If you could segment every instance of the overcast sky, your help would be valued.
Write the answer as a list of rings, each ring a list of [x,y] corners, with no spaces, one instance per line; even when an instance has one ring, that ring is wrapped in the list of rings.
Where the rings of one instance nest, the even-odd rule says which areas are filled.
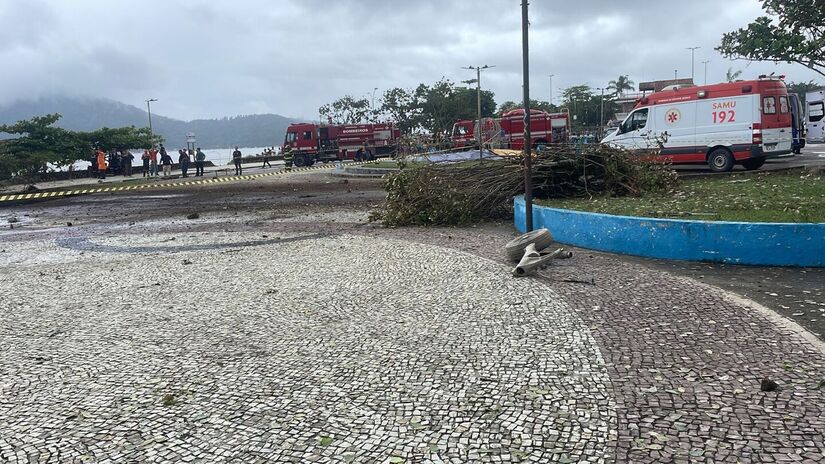
[[[54,95],[107,97],[144,108],[146,98],[158,98],[152,109],[159,114],[184,119],[206,118],[269,112],[295,117],[314,118],[319,106],[345,94],[369,98],[377,86],[376,102],[385,89],[435,82],[443,76],[458,81],[474,77],[474,72],[461,70],[462,65],[497,65],[482,75],[482,86],[495,92],[497,102],[521,100],[521,21],[519,0],[458,1],[438,0],[302,0],[0,0],[0,106],[14,100]],[[789,80],[817,80],[817,75],[798,65],[730,62],[712,51],[722,33],[745,25],[761,13],[758,0],[694,0],[690,2],[627,0],[533,0],[531,7],[531,97],[544,100],[549,99],[551,72],[555,98],[568,86],[585,83],[597,88],[625,73],[634,81],[661,79],[690,76],[692,55],[686,47],[696,46],[696,81],[703,82],[703,61],[708,59],[708,82],[722,81],[728,68],[744,69],[744,79],[775,71],[789,75]]]

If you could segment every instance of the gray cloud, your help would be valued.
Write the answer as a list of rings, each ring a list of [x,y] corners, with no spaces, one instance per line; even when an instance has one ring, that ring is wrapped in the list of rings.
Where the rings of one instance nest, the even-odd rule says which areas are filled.
[[[497,67],[484,73],[482,84],[496,93],[497,102],[521,99],[521,54],[520,5],[518,0],[396,2],[383,0],[301,1],[242,0],[228,1],[178,0],[145,0],[138,2],[35,0],[0,0],[0,60],[8,65],[0,91],[0,105],[16,99],[58,94],[106,97],[138,105],[148,97],[158,98],[157,113],[185,119],[266,112],[313,118],[319,106],[345,94],[370,97],[375,86],[381,91],[396,86],[410,88],[446,77],[456,81],[474,77],[461,66],[495,63]],[[796,80],[817,79],[815,74],[798,66],[728,62],[712,51],[722,33],[744,25],[760,13],[758,0],[695,0],[689,4],[644,0],[555,2],[534,0],[531,5],[531,90],[535,98],[548,99],[551,73],[556,97],[567,86],[586,83],[596,88],[625,73],[635,81],[672,77],[675,68],[682,77],[690,74],[690,53],[684,47],[701,46],[696,55],[696,78],[702,81],[702,61],[709,58],[708,81],[720,81],[728,68],[745,69],[745,77],[776,71]]]

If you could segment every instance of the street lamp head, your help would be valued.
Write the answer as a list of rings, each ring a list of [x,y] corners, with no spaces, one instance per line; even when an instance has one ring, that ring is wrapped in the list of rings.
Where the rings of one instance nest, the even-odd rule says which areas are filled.
[[[155,102],[158,100],[153,98],[151,99],[145,100],[148,102],[146,103],[151,102]]]

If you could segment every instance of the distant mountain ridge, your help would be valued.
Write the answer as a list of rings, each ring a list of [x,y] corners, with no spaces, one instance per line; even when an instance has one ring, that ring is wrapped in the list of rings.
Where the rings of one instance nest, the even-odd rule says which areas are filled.
[[[250,147],[276,146],[282,143],[286,127],[291,123],[299,120],[274,114],[247,115],[217,119],[204,119],[184,121],[158,115],[152,112],[153,131],[165,138],[167,146],[174,148],[185,146],[185,135],[190,132],[195,134],[198,146],[205,148],[222,148],[236,145]],[[60,97],[52,97],[35,100],[20,101],[4,106],[0,106],[0,124],[9,124],[21,120],[52,113],[60,113],[62,117],[57,125],[66,129],[78,131],[91,131],[104,127],[115,127],[130,126],[143,127],[148,126],[148,116],[146,111],[131,105],[107,99],[91,99]]]

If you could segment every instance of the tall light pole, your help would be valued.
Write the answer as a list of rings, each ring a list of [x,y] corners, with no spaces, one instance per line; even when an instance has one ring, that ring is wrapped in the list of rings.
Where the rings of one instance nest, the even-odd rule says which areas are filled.
[[[481,94],[480,79],[481,71],[487,69],[495,67],[495,65],[486,65],[482,66],[472,66],[464,67],[461,69],[474,70],[478,71],[476,80],[477,86],[477,113],[478,119],[477,137],[479,148],[479,160],[483,161],[483,150],[482,132],[481,109]]]
[[[704,85],[707,85],[707,65],[710,61],[708,60],[700,62],[704,65]]]
[[[371,107],[374,111],[374,101],[375,93],[378,89],[377,87],[373,89],[371,103]]]
[[[600,139],[603,134],[604,122],[604,94],[605,88],[596,88],[596,89],[601,91],[600,106],[600,124],[599,131]]]
[[[674,80],[678,80],[678,69],[677,69],[675,70],[674,71]]]
[[[150,136],[150,140],[152,144],[152,147],[154,147],[153,130],[152,125],[152,121],[150,103],[155,101],[156,103],[157,99],[152,98],[146,100],[148,117]]]
[[[550,97],[549,102],[552,106],[553,102],[553,80],[554,74],[550,74],[549,76],[550,82]]]
[[[529,83],[529,50],[528,29],[529,25],[528,6],[528,0],[522,0],[521,6],[522,18],[522,46],[523,68],[523,93],[524,115],[524,154],[525,226],[527,232],[532,231],[533,227],[532,194],[532,170],[531,147],[530,108]]]
[[[700,48],[702,47],[696,46],[692,47],[688,47],[685,49],[691,50],[691,79],[694,80],[694,74],[695,54],[695,50]]]

